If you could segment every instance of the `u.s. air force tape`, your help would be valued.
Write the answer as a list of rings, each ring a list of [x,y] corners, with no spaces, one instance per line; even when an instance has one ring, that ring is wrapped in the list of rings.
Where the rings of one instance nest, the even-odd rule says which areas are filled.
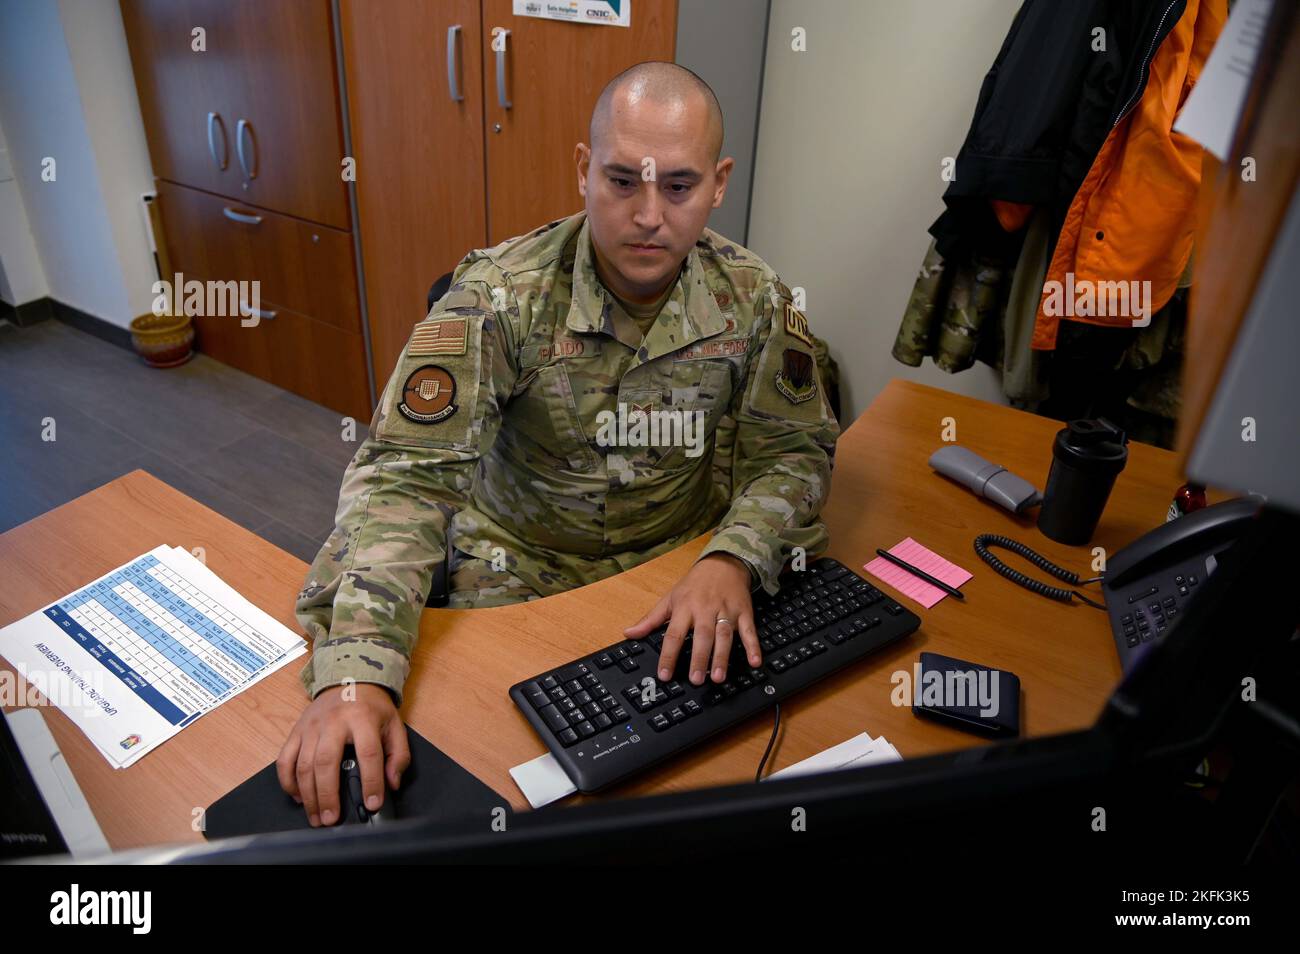
[[[416,423],[430,425],[438,423],[454,415],[458,409],[454,402],[456,389],[454,378],[447,370],[440,366],[430,364],[419,367],[408,376],[403,387],[402,401],[399,405],[400,412],[407,418]]]

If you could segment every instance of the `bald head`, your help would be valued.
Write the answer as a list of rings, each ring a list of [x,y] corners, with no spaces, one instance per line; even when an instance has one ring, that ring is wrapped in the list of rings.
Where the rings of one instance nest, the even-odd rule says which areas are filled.
[[[724,132],[722,112],[716,97],[709,85],[689,69],[670,62],[650,61],[635,65],[614,77],[603,90],[593,110],[590,123],[589,134],[592,150],[597,149],[605,136],[614,113],[643,104],[665,110],[672,110],[688,114],[694,111],[703,111],[707,151],[713,163],[720,157]]]

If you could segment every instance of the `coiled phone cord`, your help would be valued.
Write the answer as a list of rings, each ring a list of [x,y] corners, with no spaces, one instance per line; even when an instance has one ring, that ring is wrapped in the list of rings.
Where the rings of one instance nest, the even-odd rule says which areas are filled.
[[[1068,603],[1075,597],[1087,604],[1100,609],[1106,609],[1104,604],[1095,602],[1076,590],[1054,586],[1028,576],[1006,565],[990,552],[989,548],[994,546],[1011,550],[1058,579],[1077,586],[1102,581],[1102,576],[1081,580],[1078,574],[1057,565],[1020,542],[995,534],[981,534],[975,538],[974,548],[978,556],[998,573],[1014,583],[1031,591],[1055,600]]]

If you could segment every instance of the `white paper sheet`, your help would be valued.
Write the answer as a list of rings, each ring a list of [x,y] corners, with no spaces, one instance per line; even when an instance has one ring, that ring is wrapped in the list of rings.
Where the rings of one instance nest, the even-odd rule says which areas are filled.
[[[161,546],[0,631],[0,654],[68,716],[115,768],[126,768],[213,708],[305,653],[305,640],[254,606],[183,549]]]
[[[1272,6],[1272,0],[1238,0],[1173,128],[1198,141],[1221,161],[1226,161]]]
[[[873,740],[869,734],[864,732],[845,741],[768,776],[764,780],[791,778],[804,775],[862,767],[867,765],[902,760],[897,750],[882,737]]]

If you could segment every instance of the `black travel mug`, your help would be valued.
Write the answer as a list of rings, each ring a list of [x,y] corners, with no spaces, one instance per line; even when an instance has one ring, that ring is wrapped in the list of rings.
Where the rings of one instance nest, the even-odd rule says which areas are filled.
[[[1072,421],[1056,434],[1053,447],[1053,460],[1037,525],[1045,536],[1062,543],[1076,545],[1088,542],[1097,526],[1117,476],[1123,469],[1127,460],[1127,438],[1125,432],[1103,418]]]

